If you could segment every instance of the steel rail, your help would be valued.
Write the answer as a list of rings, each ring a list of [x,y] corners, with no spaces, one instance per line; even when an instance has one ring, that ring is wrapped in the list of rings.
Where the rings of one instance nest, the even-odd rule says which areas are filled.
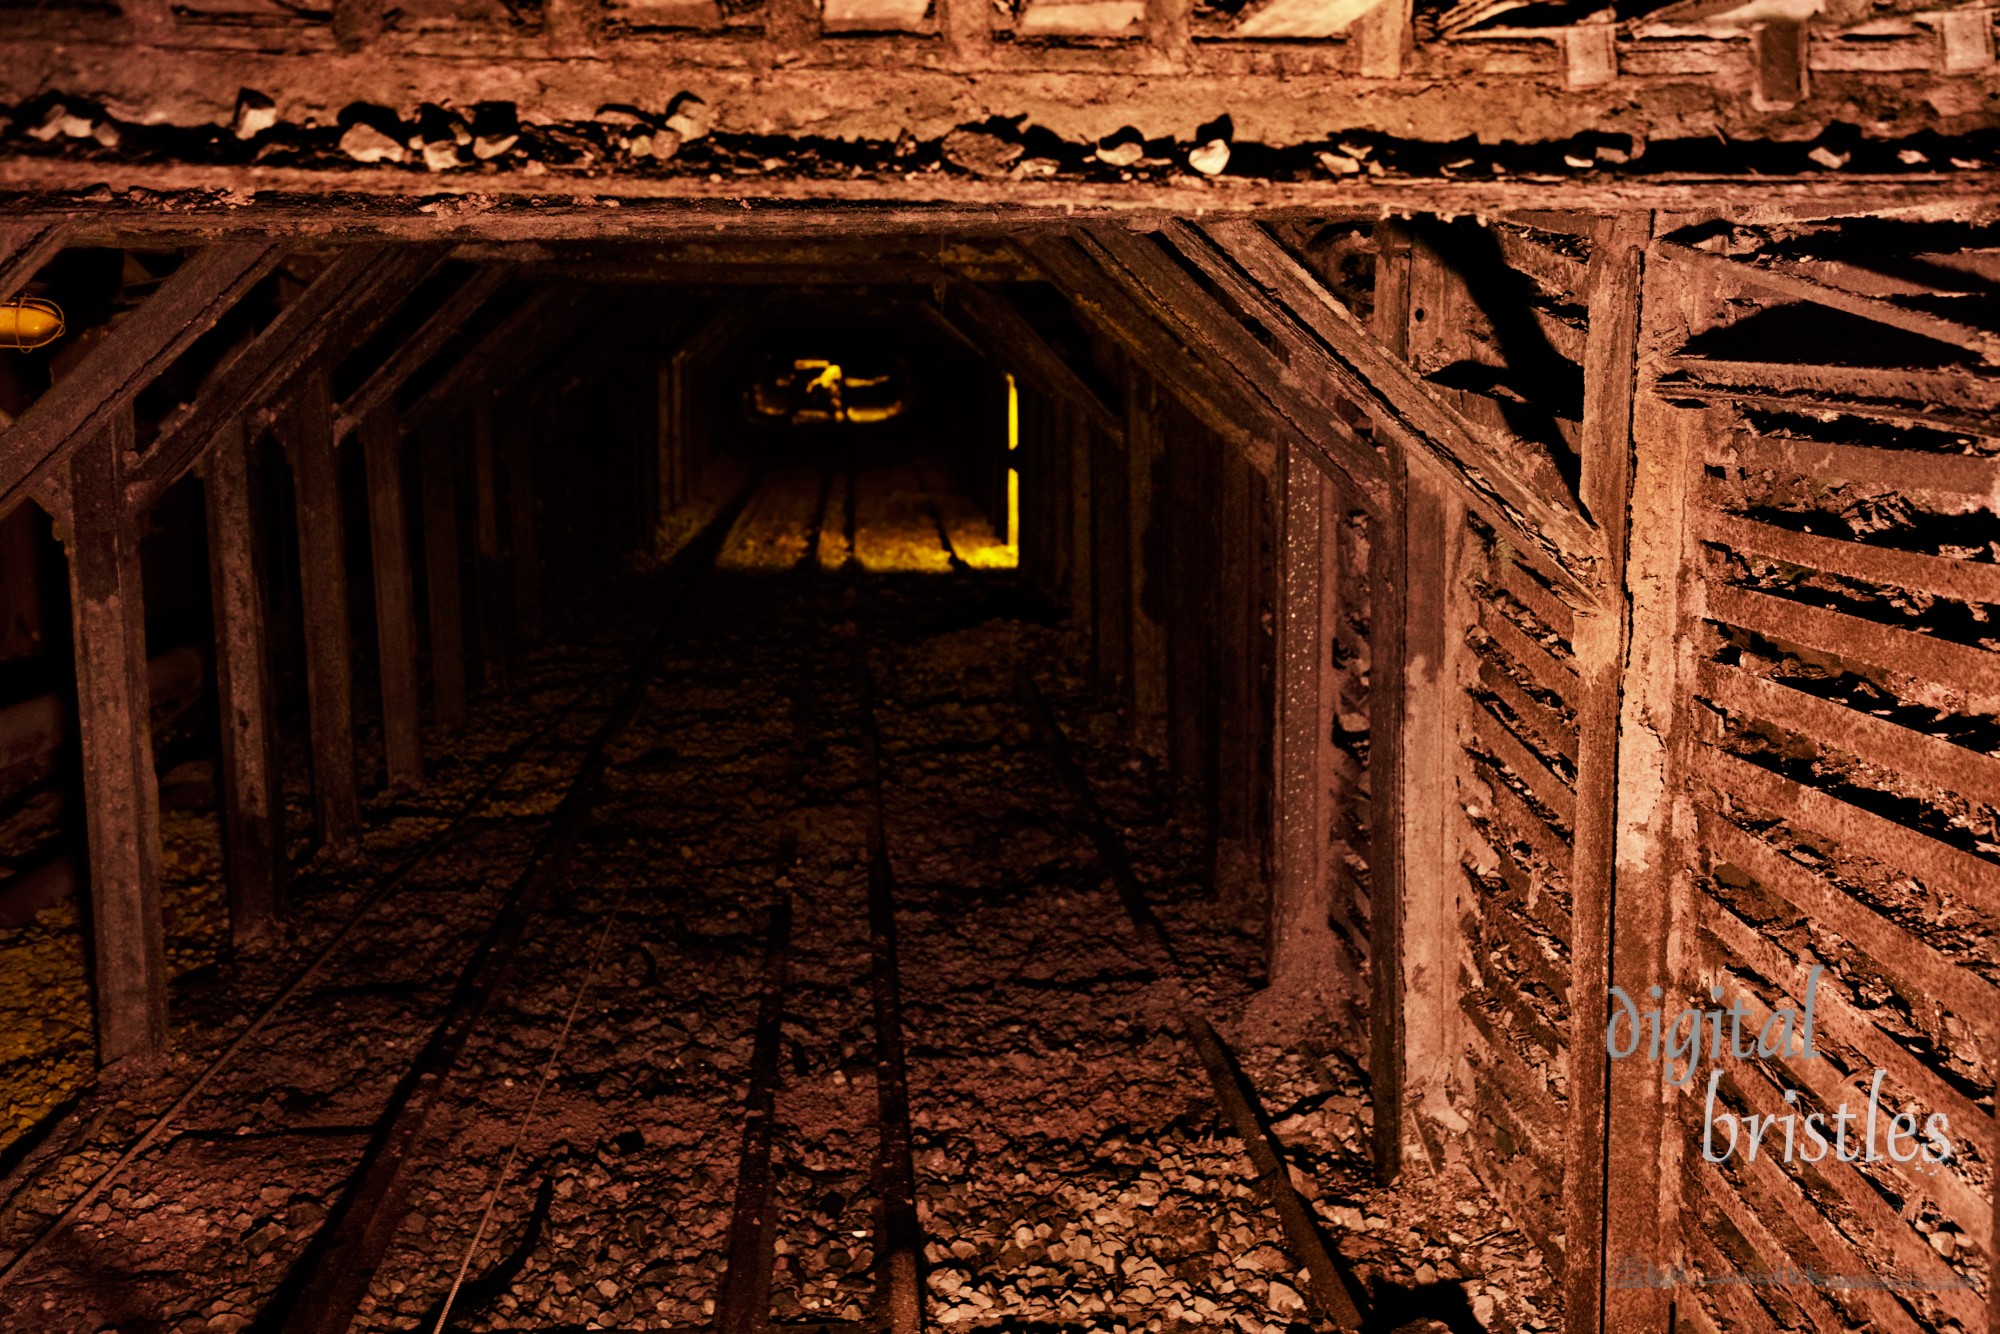
[[[444,1015],[391,1098],[370,1148],[328,1220],[253,1328],[296,1334],[346,1334],[407,1210],[410,1165],[431,1116],[442,1101],[465,1046],[508,969],[541,900],[569,868],[603,786],[608,749],[640,715],[649,688],[667,656],[680,617],[758,482],[753,478],[676,557],[670,571],[679,581],[668,595],[656,631],[632,671],[615,707],[597,730],[530,863],[512,885],[459,978]]]

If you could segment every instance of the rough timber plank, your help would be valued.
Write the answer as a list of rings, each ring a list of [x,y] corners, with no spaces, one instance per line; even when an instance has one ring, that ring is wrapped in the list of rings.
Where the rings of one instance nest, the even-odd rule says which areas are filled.
[[[344,527],[328,374],[319,370],[296,386],[276,426],[293,470],[299,549],[314,800],[321,844],[339,853],[357,843],[361,830],[354,743],[351,646]]]
[[[39,270],[57,255],[65,245],[70,228],[62,219],[35,219],[0,223],[0,302],[11,301]]]
[[[215,433],[231,420],[245,420],[318,357],[337,356],[378,329],[408,297],[409,291],[442,261],[437,247],[384,247],[364,245],[348,247],[294,300],[202,385],[195,398],[162,421],[157,439],[131,470],[130,501],[137,511],[148,509],[201,457]]]
[[[391,788],[415,788],[423,781],[417,629],[407,527],[400,429],[386,408],[372,415],[360,428],[367,487],[386,780]]]
[[[380,408],[390,405],[405,382],[432,359],[507,282],[511,273],[503,266],[485,266],[475,272],[355,390],[340,405],[334,430],[337,442],[345,439]]]
[[[1072,402],[1097,428],[1114,433],[1122,429],[1122,421],[1061,355],[1051,348],[1026,318],[1002,295],[970,283],[958,283],[946,289],[945,314],[981,337],[1027,378],[1032,377],[1046,392]]]
[[[8,512],[76,446],[100,432],[147,384],[218,320],[279,261],[281,248],[266,242],[230,242],[209,247],[188,258],[141,307],[117,323],[75,368],[38,397],[0,436],[0,516]]]
[[[1756,591],[1718,583],[1707,590],[1708,614],[1712,619],[1835,656],[1865,662],[1892,671],[2000,694],[2000,654]]]
[[[93,417],[92,433],[71,451],[63,478],[69,512],[69,560],[86,827],[89,841],[91,931],[99,1059],[107,1065],[129,1060],[148,1062],[164,1053],[167,1035],[164,929],[159,891],[160,857],[159,811],[151,732],[144,701],[149,697],[138,529],[126,514],[120,470],[134,440],[131,406],[128,402]]]
[[[252,496],[249,437],[240,421],[227,423],[214,434],[204,472],[215,652],[225,876],[232,937],[238,948],[254,948],[268,940],[275,924],[285,867],[277,733],[258,543],[258,517]]]
[[[1165,234],[1215,281],[1240,286],[1245,276],[1265,291],[1264,308],[1285,313],[1308,329],[1325,351],[1317,364],[1381,430],[1407,447],[1425,451],[1466,491],[1480,513],[1501,523],[1526,551],[1546,554],[1582,602],[1595,600],[1580,580],[1589,579],[1603,542],[1591,523],[1513,478],[1512,473],[1405,360],[1390,353],[1348,310],[1256,223],[1224,222],[1198,229],[1183,223],[1168,224]],[[1241,275],[1232,274],[1227,265],[1241,266]]]

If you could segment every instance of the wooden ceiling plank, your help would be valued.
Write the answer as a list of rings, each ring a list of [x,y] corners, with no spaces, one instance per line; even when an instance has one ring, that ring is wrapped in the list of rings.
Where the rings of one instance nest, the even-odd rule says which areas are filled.
[[[375,411],[389,404],[405,382],[432,359],[464,327],[466,322],[513,276],[507,266],[495,265],[476,270],[410,337],[397,347],[360,387],[342,402],[335,416],[335,441],[339,444]]]
[[[267,403],[279,389],[319,360],[370,336],[407,299],[411,291],[443,261],[440,248],[359,246],[346,248],[313,282],[204,384],[194,400],[164,422],[153,446],[133,465],[128,482],[128,500],[136,512],[149,508],[164,492],[201,461],[223,425]]]
[[[969,328],[1028,378],[1034,379],[1046,391],[1072,402],[1104,431],[1114,436],[1123,431],[1123,422],[1062,355],[1056,352],[1018,309],[1000,295],[970,283],[960,283],[946,290],[946,318]]]
[[[1883,298],[1845,290],[1804,275],[1766,267],[1672,242],[1661,242],[1673,261],[1703,270],[1726,281],[1758,288],[1774,297],[1809,302],[1961,348],[1976,355],[1989,366],[2000,362],[2000,334],[1926,312],[1901,306]]]
[[[187,258],[144,304],[114,325],[75,368],[34,401],[0,437],[0,515],[9,511],[75,447],[96,434],[115,413],[127,409],[137,394],[241,300],[281,259],[284,247],[264,241],[212,245]]]
[[[1287,314],[1304,326],[1327,353],[1321,366],[1391,439],[1431,454],[1476,502],[1482,513],[1501,522],[1531,550],[1546,552],[1561,568],[1579,596],[1596,601],[1585,585],[1602,549],[1601,537],[1592,523],[1516,478],[1510,465],[1443,402],[1415,369],[1380,343],[1344,306],[1255,223],[1224,222],[1201,227],[1170,222],[1165,235],[1216,280],[1241,283],[1245,276],[1260,288],[1267,314],[1282,325]]]

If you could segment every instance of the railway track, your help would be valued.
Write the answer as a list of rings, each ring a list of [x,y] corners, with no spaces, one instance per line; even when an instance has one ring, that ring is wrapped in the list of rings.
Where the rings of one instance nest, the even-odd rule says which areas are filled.
[[[720,530],[663,620],[688,626],[686,641],[658,639],[579,755],[558,807],[546,810],[488,928],[429,1021],[396,1029],[404,1060],[357,1161],[350,1147],[330,1188],[307,1200],[274,1174],[272,1220],[284,1230],[254,1329],[276,1331],[653,1329],[908,1334],[993,1313],[1061,1327],[1141,1330],[1159,1312],[1232,1310],[1267,1312],[1279,1331],[1313,1314],[1275,1276],[1276,1242],[1314,1272],[1290,1279],[1332,1324],[1353,1324],[1348,1296],[1253,1114],[1229,1101],[1212,1051],[1190,1052],[1174,1033],[1193,1031],[1157,921],[1136,936],[1114,905],[1144,897],[1101,812],[1070,783],[1077,818],[1048,820],[1048,728],[1014,690],[1012,631],[984,624],[999,605],[930,514],[957,590],[863,571],[855,557],[875,504],[850,471],[759,500],[760,521],[809,536],[774,578],[709,573]],[[1251,1170],[1221,1167],[1239,1150],[1213,1133],[1216,1104],[1250,1146]],[[1156,1159],[1200,1166],[1192,1187],[1162,1187]]]

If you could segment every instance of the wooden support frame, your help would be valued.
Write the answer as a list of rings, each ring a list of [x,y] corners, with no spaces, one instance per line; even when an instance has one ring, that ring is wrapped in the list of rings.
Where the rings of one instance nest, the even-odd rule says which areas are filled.
[[[1128,363],[1126,385],[1125,484],[1129,631],[1129,667],[1127,682],[1133,736],[1141,748],[1157,755],[1166,755],[1169,705],[1168,621],[1169,582],[1163,546],[1170,540],[1164,483],[1169,461],[1157,386],[1144,369]]]
[[[532,642],[540,637],[542,615],[537,496],[535,473],[535,412],[530,404],[510,405],[503,399],[496,423],[506,495],[509,575],[512,591],[512,619],[517,645]]]
[[[69,560],[86,827],[88,833],[93,980],[99,1060],[105,1065],[150,1064],[164,1054],[167,1040],[166,968],[160,890],[161,854],[158,797],[149,716],[144,604],[137,528],[126,512],[121,471],[135,441],[130,401],[94,417],[89,438],[65,445],[66,464],[58,487]]]
[[[1565,1309],[1568,1325],[1583,1332],[1601,1329],[1605,1323],[1606,1211],[1609,1172],[1607,1103],[1610,1066],[1602,1040],[1614,976],[1611,942],[1622,764],[1620,710],[1631,630],[1624,598],[1616,598],[1602,612],[1578,611],[1572,636],[1580,687],[1572,874],[1570,1102],[1569,1149],[1564,1179]],[[1643,258],[1652,227],[1649,213],[1608,216],[1595,228],[1587,284],[1589,328],[1584,361],[1584,406],[1580,486],[1583,502],[1605,536],[1604,573],[1610,588],[1624,589],[1633,468],[1632,422]],[[1618,1192],[1627,1200],[1658,1191],[1658,1180],[1641,1154],[1621,1168]],[[1663,1323],[1666,1308],[1654,1293],[1643,1319]],[[1637,1314],[1628,1300],[1615,1329]],[[1662,975],[1636,981],[1639,996]]]
[[[1407,362],[1392,353],[1257,223],[1227,222],[1198,227],[1170,222],[1164,233],[1201,270],[1242,302],[1248,311],[1283,328],[1302,328],[1312,339],[1292,339],[1287,345],[1328,378],[1342,396],[1361,407],[1379,432],[1405,448],[1426,453],[1461,487],[1474,507],[1532,553],[1543,553],[1554,565],[1553,573],[1581,600],[1592,600],[1593,567],[1602,539],[1587,520],[1514,478],[1512,469],[1455,413],[1450,410]]]
[[[500,682],[508,654],[507,597],[501,527],[493,416],[493,398],[490,392],[473,394],[467,421],[470,443],[472,496],[473,500],[475,592],[481,680],[489,687]]]
[[[252,415],[321,356],[335,355],[377,331],[407,299],[411,290],[444,261],[441,246],[387,247],[364,245],[346,248],[260,332],[250,339],[202,386],[195,399],[164,421],[152,446],[132,467],[128,501],[137,512],[148,509],[201,458],[225,423],[252,420]]]
[[[1297,432],[1255,395],[1219,378],[1204,360],[1178,340],[1156,314],[1113,280],[1068,236],[1049,236],[1023,240],[1019,244],[1088,322],[1144,364],[1154,367],[1168,389],[1209,429],[1243,453],[1258,471],[1269,477],[1275,466],[1274,441],[1297,439]],[[1252,430],[1245,422],[1261,422],[1263,430]]]
[[[433,429],[422,434],[418,444],[434,720],[440,728],[455,729],[463,724],[468,714],[468,682],[464,640],[458,504],[456,485],[456,442],[449,430]]]
[[[977,335],[976,339],[961,333],[972,346],[995,355],[1015,376],[1052,396],[1072,403],[1100,429],[1115,433],[1123,429],[1122,419],[1004,296],[971,283],[956,283],[946,288],[943,315],[952,324]]]
[[[342,855],[357,843],[361,832],[354,740],[351,643],[343,513],[328,373],[319,369],[298,383],[276,426],[294,475],[315,812],[321,845]]]
[[[189,257],[141,307],[112,327],[77,366],[53,385],[0,434],[0,515],[4,515],[57,467],[68,452],[100,434],[156,376],[227,312],[277,264],[283,249],[266,241],[213,245]]]
[[[380,409],[393,405],[394,398],[407,381],[434,358],[452,338],[462,332],[466,324],[509,280],[512,275],[507,267],[485,266],[470,275],[409,338],[402,342],[366,380],[340,404],[334,431],[336,440],[344,440]]]
[[[259,526],[251,479],[252,441],[239,419],[226,424],[212,436],[204,467],[220,740],[220,800],[224,845],[224,866],[233,942],[240,949],[260,949],[272,937],[280,907],[285,867],[278,742],[259,552]]]
[[[1281,518],[1276,663],[1272,864],[1268,943],[1270,985],[1258,1002],[1259,1013],[1284,1030],[1302,1033],[1313,1020],[1337,1013],[1356,1002],[1359,978],[1333,930],[1333,811],[1336,798],[1333,732],[1337,702],[1331,650],[1336,640],[1343,552],[1340,537],[1341,495],[1315,455],[1295,445],[1285,451],[1278,489]]]
[[[371,415],[360,427],[367,484],[386,782],[391,789],[412,789],[422,784],[423,772],[417,630],[405,501],[401,432],[392,414],[386,407]]]

